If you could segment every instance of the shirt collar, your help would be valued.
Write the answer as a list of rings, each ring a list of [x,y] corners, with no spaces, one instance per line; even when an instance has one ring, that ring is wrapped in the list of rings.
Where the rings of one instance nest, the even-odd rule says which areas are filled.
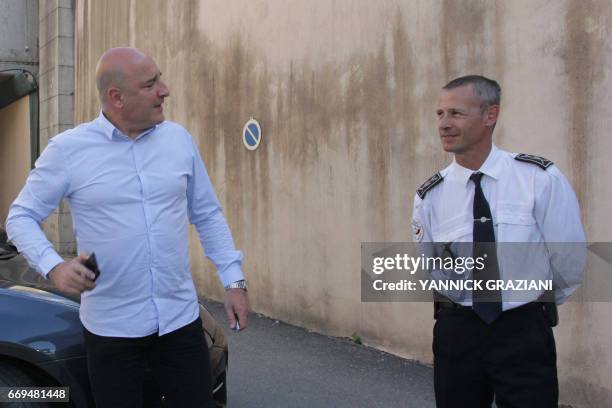
[[[493,144],[492,147],[487,158],[478,171],[494,179],[498,179],[501,173],[501,168],[503,164],[499,156],[500,150]],[[460,165],[453,159],[451,166],[452,177],[464,184],[468,183],[470,177],[475,171],[464,167]]]
[[[127,136],[113,124],[112,124],[104,114],[102,110],[96,120],[101,128],[105,136],[111,141],[116,131],[117,134],[127,138]],[[134,140],[136,140],[151,132],[160,125],[156,125],[140,133]]]
[[[119,131],[118,130],[106,117],[102,111],[100,111],[100,113],[97,119],[96,120],[99,125],[101,128],[105,136],[111,141],[115,130]]]

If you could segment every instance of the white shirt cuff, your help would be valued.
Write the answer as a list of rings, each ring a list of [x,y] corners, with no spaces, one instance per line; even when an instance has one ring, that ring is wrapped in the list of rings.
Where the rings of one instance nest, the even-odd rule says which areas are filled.
[[[220,276],[221,281],[224,287],[234,282],[245,279],[239,264],[235,263],[226,268]]]
[[[48,249],[41,257],[38,263],[38,268],[40,273],[46,278],[50,270],[51,270],[57,265],[65,261],[56,251],[52,249]]]

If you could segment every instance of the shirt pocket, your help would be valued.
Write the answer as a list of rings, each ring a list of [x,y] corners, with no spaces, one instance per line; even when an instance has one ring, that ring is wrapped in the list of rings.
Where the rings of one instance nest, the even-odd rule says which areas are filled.
[[[496,216],[494,222],[497,228],[497,242],[528,242],[533,241],[534,233],[535,235],[538,229],[533,215],[532,206],[524,203],[500,203],[496,212]]]
[[[432,240],[439,243],[456,242],[467,241],[466,236],[472,234],[473,228],[473,219],[464,215],[461,215],[447,220],[432,228]]]

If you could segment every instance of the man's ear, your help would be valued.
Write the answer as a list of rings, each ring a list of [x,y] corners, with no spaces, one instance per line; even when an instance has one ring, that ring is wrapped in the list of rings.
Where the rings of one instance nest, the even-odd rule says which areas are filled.
[[[116,87],[110,87],[107,91],[108,100],[110,104],[117,108],[122,108],[124,103],[123,102],[122,94],[120,89]]]
[[[500,109],[499,105],[490,105],[485,113],[485,125],[489,127],[494,127],[498,119]]]

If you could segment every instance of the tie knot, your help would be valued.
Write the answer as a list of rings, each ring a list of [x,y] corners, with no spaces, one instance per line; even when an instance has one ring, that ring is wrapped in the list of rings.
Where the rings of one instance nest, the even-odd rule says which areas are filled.
[[[472,180],[478,187],[479,185],[483,175],[483,173],[479,172],[475,172],[470,176],[470,180]]]

